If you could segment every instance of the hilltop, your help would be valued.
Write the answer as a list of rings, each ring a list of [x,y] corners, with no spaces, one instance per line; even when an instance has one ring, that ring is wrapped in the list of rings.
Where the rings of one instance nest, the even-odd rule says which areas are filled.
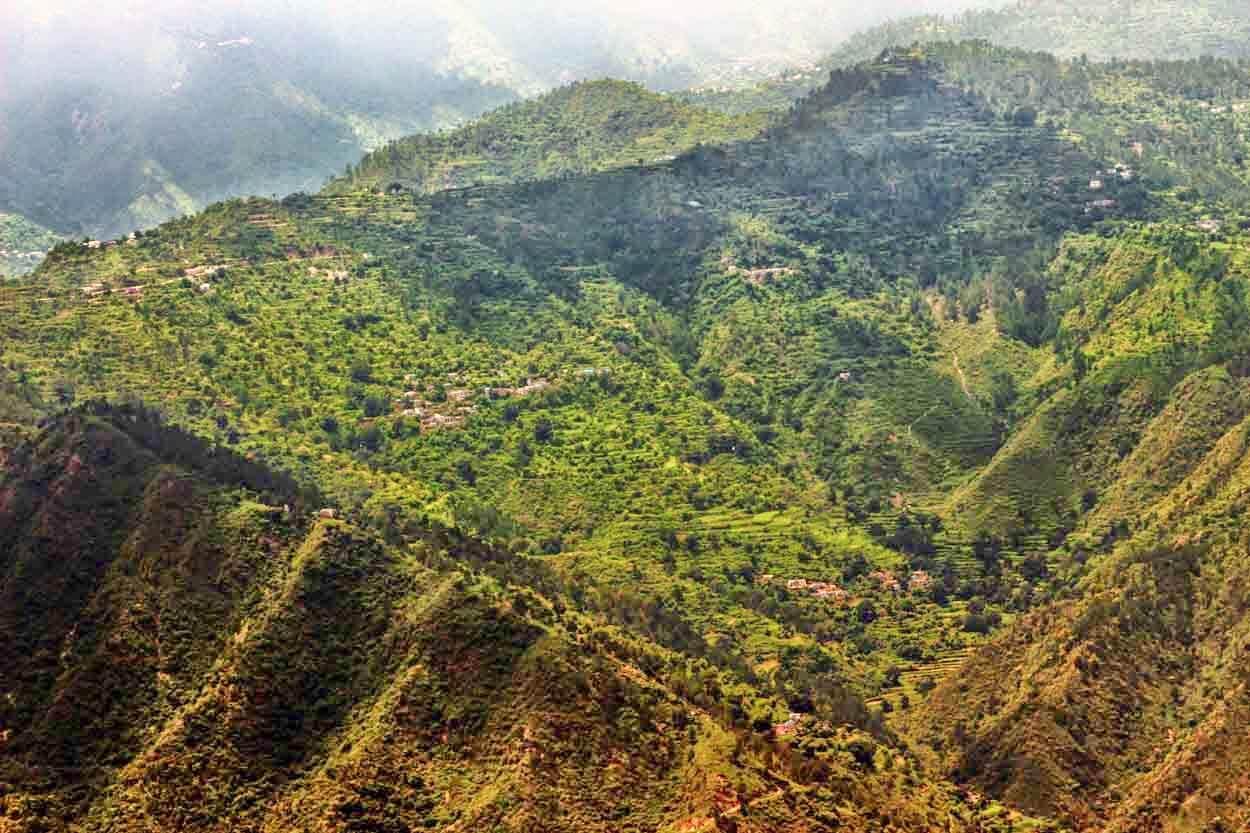
[[[788,65],[809,63],[836,43],[848,21],[832,21],[820,2],[792,2],[793,14],[781,15],[774,10],[696,10],[669,6],[592,8],[567,0],[526,4],[439,0],[422,4],[421,12],[387,7],[356,13],[332,3],[315,3],[302,10],[298,26],[284,10],[259,6],[166,6],[150,10],[134,3],[112,11],[58,1],[5,17],[0,29],[6,83],[0,97],[0,208],[69,237],[108,238],[153,226],[229,197],[316,190],[366,153],[411,133],[454,128],[491,109],[584,79],[619,76],[665,91],[716,81],[735,84],[768,76]],[[879,13],[856,15],[862,23],[876,22]]]
[[[732,117],[693,107],[627,82],[606,80],[574,84],[537,98],[496,110],[464,127],[447,133],[419,134],[396,141],[368,155],[327,189],[338,194],[369,186],[377,189],[398,187],[422,193],[455,188],[550,178],[672,159],[699,144],[719,144],[752,138],[764,129],[766,117]]]

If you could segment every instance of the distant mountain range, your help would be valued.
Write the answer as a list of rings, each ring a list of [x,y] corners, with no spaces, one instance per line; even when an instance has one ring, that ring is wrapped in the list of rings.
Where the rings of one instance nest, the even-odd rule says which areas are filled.
[[[453,126],[498,105],[580,79],[620,77],[663,89],[758,79],[789,65],[815,61],[853,24],[830,16],[817,3],[783,15],[764,10],[718,15],[667,8],[603,8],[560,0],[523,4],[439,0],[416,8],[370,9],[363,18],[334,3],[314,4],[302,11],[226,6],[211,12],[175,3],[157,10],[137,3],[104,12],[82,4],[52,4],[38,13],[0,15],[0,70],[7,78],[0,90],[0,209],[72,237],[112,237],[183,214],[227,196],[317,190],[326,179],[385,142],[411,133]]]
[[[371,10],[368,27],[334,3],[308,9],[309,25],[293,29],[284,13],[231,7],[210,14],[173,4],[160,12],[134,5],[104,13],[86,5],[50,6],[40,14],[4,21],[0,41],[8,83],[0,91],[0,209],[67,237],[114,237],[231,196],[314,190],[367,152],[405,135],[453,126],[504,103],[580,79],[624,77],[661,90],[697,89],[694,102],[736,112],[783,106],[822,83],[831,68],[871,57],[888,46],[927,40],[988,38],[998,43],[1074,55],[1171,58],[1207,54],[1235,57],[1245,53],[1250,11],[1228,0],[1069,3],[1058,0],[1029,0],[1003,10],[973,11],[953,18],[919,17],[879,26],[854,36],[830,56],[829,50],[847,33],[882,18],[894,8],[832,10],[817,3],[721,14],[648,3],[631,12],[557,0],[519,6],[438,0],[420,14]],[[26,261],[8,259],[3,269],[24,271]],[[15,250],[16,242],[0,235],[0,249]]]
[[[811,68],[796,67],[744,90],[732,89],[698,91],[692,98],[700,103],[740,113],[761,108],[780,108],[822,84],[831,69],[871,59],[885,49],[895,46],[980,39],[1004,46],[1041,51],[1069,58],[1161,60],[1193,59],[1206,56],[1236,59],[1250,57],[1250,5],[1236,0],[1017,0],[1004,8],[974,10],[955,15],[922,15],[892,20],[857,33]]]

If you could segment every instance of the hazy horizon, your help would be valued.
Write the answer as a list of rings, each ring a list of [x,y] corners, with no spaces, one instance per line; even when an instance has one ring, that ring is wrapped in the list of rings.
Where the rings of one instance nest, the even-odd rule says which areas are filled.
[[[443,72],[493,81],[523,76],[524,93],[589,75],[616,74],[644,81],[653,80],[624,60],[606,61],[601,55],[627,55],[641,67],[668,62],[676,68],[694,61],[785,65],[787,59],[814,59],[855,32],[885,20],[918,13],[946,13],[1006,4],[1007,0],[887,0],[869,5],[842,0],[781,0],[764,6],[745,0],[666,2],[659,0],[534,0],[525,4],[495,0],[365,0],[347,5],[333,0],[284,0],[204,2],[200,0],[131,0],[97,3],[86,0],[56,0],[0,11],[0,96],[20,95],[25,87],[66,79],[109,86],[117,82],[163,90],[185,62],[184,51],[196,48],[268,48],[283,53],[322,43],[367,64],[403,66],[415,60]]]

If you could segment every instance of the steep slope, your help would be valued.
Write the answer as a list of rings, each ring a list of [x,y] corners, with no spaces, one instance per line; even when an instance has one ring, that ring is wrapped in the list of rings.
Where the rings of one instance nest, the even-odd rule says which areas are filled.
[[[360,527],[336,519],[310,519],[291,483],[253,463],[162,426],[142,409],[92,406],[51,421],[34,441],[14,449],[0,477],[0,654],[7,670],[0,722],[0,823],[5,831],[149,829],[208,830],[439,830],[892,831],[1013,829],[1000,807],[982,815],[941,784],[918,786],[913,761],[859,731],[812,724],[787,746],[725,729],[706,710],[700,684],[717,682],[717,673],[650,647],[526,590],[504,587],[449,557],[474,544],[429,531],[406,542],[387,543]],[[690,675],[679,696],[666,682]]]
[[[1240,830],[1249,820],[1244,770],[1246,681],[1245,672],[1246,620],[1244,535],[1239,522],[1246,499],[1246,422],[1240,421],[1210,447],[1194,470],[1151,506],[1141,530],[1099,563],[1078,588],[1075,600],[1025,619],[980,654],[936,692],[918,730],[944,752],[951,768],[1020,806],[1041,812],[1059,812],[1080,823],[1117,831]]]
[[[979,154],[1015,159],[1016,129],[986,124],[974,100],[938,91],[921,65],[880,68],[898,87],[879,96],[869,84],[831,101],[828,118],[863,123],[840,134],[813,117],[801,130],[743,145],[737,171],[706,150],[672,163],[506,189],[476,189],[423,199],[367,193],[228,204],[122,245],[95,250],[63,245],[38,279],[15,291],[5,356],[42,385],[80,396],[139,391],[195,430],[280,461],[380,516],[431,515],[552,561],[591,587],[629,586],[657,608],[638,627],[665,632],[666,643],[740,663],[793,698],[838,710],[838,683],[874,695],[898,652],[929,657],[980,639],[919,580],[905,606],[873,570],[946,572],[948,567],[889,551],[857,530],[851,517],[866,507],[835,504],[840,479],[867,501],[889,499],[897,476],[874,465],[876,444],[901,433],[932,449],[922,470],[905,475],[916,491],[993,453],[991,417],[941,361],[923,308],[903,307],[872,289],[873,273],[835,254],[834,247],[862,241],[861,226],[879,218],[924,246],[923,207],[896,206],[879,167],[828,166],[827,159],[865,154],[886,120],[918,124],[914,141],[882,150],[881,168],[922,152],[955,172]],[[807,188],[840,190],[864,185],[823,251],[807,218],[825,200]],[[764,575],[847,585],[841,603],[755,582]],[[934,403],[898,396],[899,382],[953,404],[957,417],[924,421]],[[843,445],[836,432],[862,415],[872,447]],[[604,592],[594,603],[625,617],[636,600]],[[1051,134],[1036,129],[1023,136],[1030,148],[1059,147]],[[727,345],[733,320],[759,339]],[[64,301],[69,315],[48,321],[43,305]],[[967,179],[960,187],[994,189],[1000,181]],[[767,326],[777,309],[793,318],[784,328]],[[963,195],[954,191],[939,216],[951,216]],[[855,611],[860,599],[880,607],[872,617]],[[819,431],[819,460],[802,450]],[[792,395],[802,408],[787,416],[781,403]],[[670,614],[685,624],[670,633]]]
[[[1162,491],[1172,487],[1224,431],[1245,415],[1245,393],[1240,368],[1247,346],[1243,332],[1250,281],[1250,266],[1242,240],[1215,241],[1199,230],[1156,229],[1109,238],[1071,237],[1051,266],[1051,281],[1073,306],[1061,319],[1057,334],[1060,352],[1078,378],[1049,396],[978,477],[952,496],[953,508],[976,518],[975,526],[1003,535],[1033,523],[1060,524],[1084,502],[1084,511],[1099,507],[1084,523],[1089,534],[1104,533],[1136,517]],[[1018,511],[1024,507],[1032,516],[1023,520]]]
[[[725,676],[716,710],[739,729],[818,725],[859,725],[887,737],[861,697],[903,715],[994,631],[1093,577],[1141,516],[1200,473],[1199,461],[1244,419],[1249,246],[1243,230],[1246,70],[1223,61],[1094,66],[976,44],[900,50],[844,71],[753,140],[695,148],[673,160],[547,179],[422,194],[370,188],[226,203],[116,246],[59,245],[33,278],[0,289],[3,361],[14,406],[45,413],[78,397],[141,395],[194,434],[274,462],[321,486],[338,506],[397,541],[439,523],[490,541],[491,550],[455,553],[497,580],[523,575],[527,586]],[[1123,783],[1145,748],[1085,750],[1025,721],[974,727],[991,768],[936,729],[950,768],[1026,806],[1103,819],[1102,788]],[[1155,641],[1130,647],[1169,656],[1191,625],[1169,623]],[[1154,580],[1162,609],[1189,585],[1164,570]],[[1036,738],[1036,768],[1010,762]],[[682,692],[699,677],[685,673],[665,685]],[[532,159],[521,143],[499,161]],[[1131,678],[1115,696],[1135,703]]]

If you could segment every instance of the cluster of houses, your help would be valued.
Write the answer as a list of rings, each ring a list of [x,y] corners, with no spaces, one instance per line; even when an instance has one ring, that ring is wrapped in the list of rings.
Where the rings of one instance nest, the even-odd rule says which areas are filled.
[[[424,398],[423,392],[415,390],[406,391],[397,401],[400,416],[419,420],[423,431],[432,431],[462,427],[469,417],[477,411],[475,406],[467,404],[471,394],[466,390],[454,390],[447,392],[447,403],[434,403]]]
[[[84,295],[89,298],[93,298],[110,294],[114,290],[106,284],[102,282],[98,282],[85,285],[80,289]],[[143,286],[130,286],[121,290],[126,297],[137,298],[141,297],[143,293]]]
[[[319,277],[325,281],[330,283],[339,284],[347,283],[350,279],[350,273],[344,269],[331,269],[333,268],[320,269],[316,267],[310,267],[309,272],[309,276],[315,278]]]
[[[1123,182],[1130,182],[1137,176],[1136,172],[1132,167],[1118,164],[1104,170],[1096,170],[1088,184],[1088,190],[1093,193],[1101,192],[1108,188],[1109,184],[1117,180]],[[1089,215],[1108,211],[1115,208],[1118,204],[1117,200],[1105,197],[1086,201],[1084,208],[1084,214]],[[1134,143],[1131,148],[1140,157],[1144,151],[1144,146],[1140,143]],[[1057,180],[1061,181],[1063,177],[1058,177]]]
[[[1204,101],[1200,101],[1196,103],[1199,108],[1207,110],[1213,114],[1224,114],[1229,112],[1240,113],[1250,111],[1250,102],[1236,102],[1229,105],[1217,104],[1213,104]]]
[[[890,571],[880,570],[870,573],[869,577],[878,583],[882,589],[894,593],[900,593],[904,591],[904,582]],[[906,581],[906,591],[910,593],[924,592],[931,588],[933,583],[933,578],[927,571],[917,570],[912,572]]]
[[[1108,182],[1117,179],[1123,182],[1132,181],[1136,176],[1136,172],[1133,168],[1122,165],[1117,165],[1111,168],[1096,171],[1090,181],[1089,186],[1089,191],[1101,191],[1106,187]]]
[[[1116,200],[1104,198],[1087,202],[1084,211],[1087,215],[1112,209],[1118,204]]]
[[[775,738],[781,738],[794,735],[810,717],[804,713],[790,712],[786,721],[773,726],[772,733]]]
[[[777,278],[793,275],[797,270],[790,267],[778,267],[751,269],[743,269],[728,255],[724,255],[720,262],[727,275],[741,275],[745,281],[757,286],[762,286],[767,282]]]
[[[833,583],[817,581],[810,581],[806,579],[799,578],[785,580],[784,587],[788,592],[809,595],[815,598],[826,599],[841,603],[848,600],[849,594],[844,589]],[[755,583],[764,586],[780,583],[776,577],[770,574],[756,576]]]
[[[824,599],[840,604],[847,602],[850,598],[848,591],[834,583],[799,578],[784,580],[784,584],[772,574],[764,574],[756,577],[755,583],[762,586],[777,584],[784,587],[790,593],[806,595],[819,599]],[[883,590],[894,593],[903,593],[905,583],[891,572],[884,570],[878,570],[868,574],[869,578],[877,583]],[[911,573],[906,582],[906,591],[912,593],[918,593],[928,591],[933,583],[933,577],[927,572],[920,569]]]
[[[193,267],[189,267],[183,270],[187,279],[200,281],[197,288],[201,294],[208,294],[214,289],[209,279],[215,279],[226,271],[228,264],[212,264]]]
[[[478,409],[472,402],[479,398],[489,399],[522,398],[544,391],[553,385],[549,380],[539,377],[526,379],[525,384],[513,387],[499,387],[489,386],[478,389],[459,387],[446,390],[445,403],[433,402],[428,398],[433,392],[429,385],[423,390],[414,389],[405,392],[395,401],[401,417],[419,419],[423,431],[439,430],[462,427],[467,420]],[[448,377],[451,382],[463,382],[465,374],[453,374]],[[410,375],[404,380],[410,385],[417,383],[417,377]]]
[[[522,398],[542,391],[551,387],[551,383],[543,378],[527,379],[526,384],[516,387],[488,387],[483,390],[489,398]]]

